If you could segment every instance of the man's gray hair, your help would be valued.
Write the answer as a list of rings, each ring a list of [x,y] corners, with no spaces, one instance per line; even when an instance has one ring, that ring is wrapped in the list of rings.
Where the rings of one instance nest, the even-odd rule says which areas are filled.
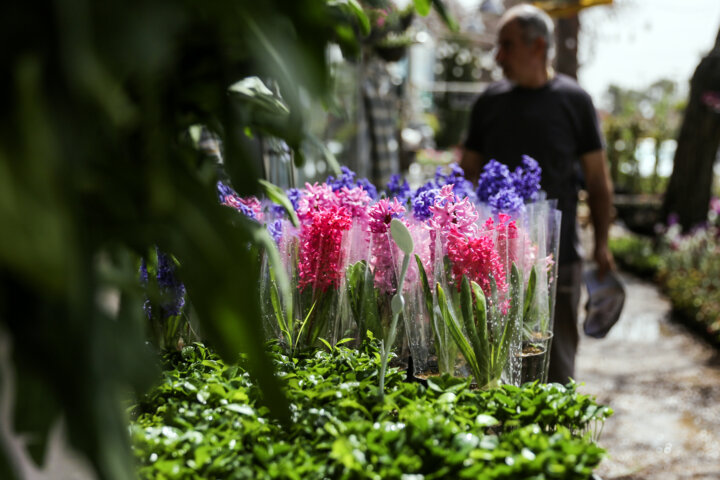
[[[517,21],[522,30],[524,39],[526,43],[532,43],[538,38],[544,38],[546,45],[546,60],[549,64],[554,57],[555,51],[554,29],[552,20],[547,13],[537,7],[527,4],[519,4],[507,10],[500,19],[499,25],[499,29],[511,21]]]

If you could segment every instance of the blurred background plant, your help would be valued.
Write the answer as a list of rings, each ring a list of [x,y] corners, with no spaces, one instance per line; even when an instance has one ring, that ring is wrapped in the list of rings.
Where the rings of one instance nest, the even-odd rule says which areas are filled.
[[[645,89],[639,90],[626,89],[613,85],[608,88],[606,98],[610,107],[603,121],[603,127],[607,144],[607,151],[611,174],[616,191],[620,193],[643,194],[652,194],[664,192],[672,167],[672,159],[676,146],[676,139],[686,101],[680,94],[676,84],[669,80],[658,80]]]
[[[720,344],[720,223],[718,223],[717,198],[713,202],[715,206],[711,206],[708,223],[697,227],[689,232],[683,233],[681,225],[677,223],[669,226],[661,240],[660,249],[660,259],[657,278],[672,302],[673,309],[716,344]]]
[[[658,225],[657,235],[653,237],[645,236],[626,231],[621,234],[614,234],[610,241],[610,247],[616,260],[623,269],[640,276],[654,279],[669,297],[675,312],[692,327],[699,331],[711,342],[716,344],[720,343],[720,199],[713,197],[709,209],[708,220],[685,234],[681,225],[672,217],[668,226]]]
[[[248,353],[249,366],[275,415],[284,418],[288,411],[264,353],[256,294],[259,262],[256,250],[245,246],[272,242],[259,225],[218,204],[216,191],[219,169],[215,159],[198,153],[193,131],[204,124],[222,141],[223,167],[240,196],[254,193],[265,166],[258,154],[262,137],[275,136],[284,139],[302,164],[302,146],[311,143],[301,113],[310,100],[324,98],[329,82],[325,48],[332,41],[351,56],[359,51],[358,36],[369,33],[367,19],[357,1],[177,2],[158,0],[129,2],[29,2],[15,5],[2,20],[3,74],[0,150],[0,332],[2,339],[2,430],[0,434],[0,477],[10,479],[45,461],[48,430],[62,417],[70,443],[87,457],[99,478],[134,478],[127,440],[127,420],[120,402],[153,383],[157,372],[155,350],[145,343],[147,322],[143,308],[144,294],[139,275],[140,258],[155,246],[178,261],[176,272],[202,325],[203,336],[229,362],[241,351]],[[229,92],[230,85],[252,74],[268,80],[287,108],[285,114],[248,92]]]
[[[610,247],[617,263],[625,270],[645,278],[653,279],[657,273],[660,263],[660,257],[656,250],[656,242],[651,238],[644,236],[634,234],[629,233],[619,236],[615,236],[610,239]]]
[[[258,178],[281,177],[293,183],[293,166],[302,167],[307,156],[320,157],[328,169],[338,169],[330,151],[312,134],[314,105],[332,106],[329,52],[338,51],[346,58],[360,58],[363,42],[371,33],[370,21],[358,0],[236,1],[215,0],[206,2],[156,0],[124,2],[112,0],[100,3],[70,1],[53,4],[32,1],[17,5],[2,19],[3,60],[0,154],[0,362],[0,478],[11,479],[37,472],[48,456],[48,431],[63,420],[69,441],[89,462],[97,477],[113,479],[135,478],[127,440],[127,420],[122,404],[157,380],[157,348],[182,345],[178,333],[189,335],[188,315],[204,340],[230,363],[242,352],[247,353],[248,367],[274,416],[286,421],[289,410],[264,352],[257,291],[261,248],[274,250],[273,241],[260,224],[218,203],[217,181],[228,182],[241,198],[258,192]],[[147,343],[148,319],[142,308],[145,302],[173,325],[158,318],[154,343]],[[413,0],[417,12],[444,11],[440,0]],[[170,297],[174,297],[174,309],[162,311]],[[162,274],[174,270],[171,284]]]

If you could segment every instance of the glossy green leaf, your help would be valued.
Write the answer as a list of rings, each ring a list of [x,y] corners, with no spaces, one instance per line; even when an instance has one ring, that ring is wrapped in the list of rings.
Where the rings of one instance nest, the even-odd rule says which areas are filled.
[[[331,5],[340,5],[347,6],[353,13],[359,22],[361,29],[361,33],[365,35],[369,34],[371,26],[368,18],[361,4],[356,0],[330,0],[327,2]]]
[[[531,308],[535,299],[536,291],[537,276],[536,272],[536,268],[534,265],[531,269],[530,274],[528,280],[528,284],[525,291],[523,314],[523,318],[524,322],[530,321],[529,314]]]
[[[482,387],[491,381],[491,366],[493,362],[491,356],[491,349],[489,345],[487,317],[487,303],[484,293],[479,285],[475,282],[471,282],[471,286],[475,299],[475,307],[476,329],[477,338],[475,350],[478,361],[478,366],[481,377],[479,386]]]
[[[431,0],[433,6],[438,13],[440,17],[452,32],[457,32],[459,29],[457,22],[449,12],[443,0]]]
[[[323,338],[318,338],[318,340],[329,350],[327,351],[332,351],[333,347],[332,346],[328,341]]]
[[[292,223],[295,227],[299,227],[299,221],[292,204],[283,190],[270,182],[260,179],[259,182],[263,188],[268,198],[275,203],[283,207],[285,211],[288,215]]]
[[[422,16],[427,16],[431,9],[431,4],[430,0],[413,0],[414,5],[417,12]]]
[[[480,373],[475,354],[462,331],[449,305],[444,291],[439,283],[436,283],[436,289],[440,310],[444,321],[449,330],[451,336],[465,358],[473,374],[480,382]]]
[[[392,312],[394,315],[398,315],[402,313],[405,303],[403,295],[397,294],[392,297],[391,304]]]
[[[415,257],[417,265],[422,287],[423,297],[428,315],[433,315],[433,296],[432,291],[430,287],[425,269],[420,258],[416,253]]]
[[[257,107],[275,115],[289,115],[289,109],[278,96],[271,91],[257,76],[252,76],[243,79],[230,86],[229,91],[234,94],[240,95],[247,101],[251,102]]]
[[[411,235],[406,225],[400,219],[393,218],[390,225],[390,230],[394,241],[400,249],[402,251],[407,255],[412,255],[414,248],[414,243]]]

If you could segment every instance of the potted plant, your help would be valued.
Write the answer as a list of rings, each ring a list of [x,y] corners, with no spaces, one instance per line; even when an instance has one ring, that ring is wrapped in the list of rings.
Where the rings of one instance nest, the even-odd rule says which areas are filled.
[[[544,201],[526,205],[528,212],[527,218],[529,222],[528,229],[531,238],[530,255],[526,256],[530,263],[530,271],[525,291],[523,311],[522,347],[521,356],[522,361],[521,378],[522,383],[535,381],[546,382],[552,338],[553,321],[557,276],[557,259],[561,213],[554,208],[554,202]]]

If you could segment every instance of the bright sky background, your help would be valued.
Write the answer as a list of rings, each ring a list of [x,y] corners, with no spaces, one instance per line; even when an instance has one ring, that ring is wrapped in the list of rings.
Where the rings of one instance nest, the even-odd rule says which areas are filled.
[[[587,9],[581,13],[580,61],[579,82],[593,97],[598,106],[603,106],[603,94],[611,83],[627,88],[641,89],[662,78],[669,78],[678,82],[682,88],[687,89],[688,82],[701,58],[712,48],[720,25],[720,0],[615,0],[613,7],[600,6]]]
[[[581,14],[581,33],[579,41],[581,67],[579,71],[579,82],[592,96],[597,106],[604,106],[603,95],[609,85],[613,83],[625,88],[641,89],[662,78],[669,78],[678,82],[681,87],[685,88],[699,61],[713,46],[720,24],[720,0],[614,0],[613,6],[598,6],[584,10]],[[458,0],[467,8],[477,8],[482,0]]]

